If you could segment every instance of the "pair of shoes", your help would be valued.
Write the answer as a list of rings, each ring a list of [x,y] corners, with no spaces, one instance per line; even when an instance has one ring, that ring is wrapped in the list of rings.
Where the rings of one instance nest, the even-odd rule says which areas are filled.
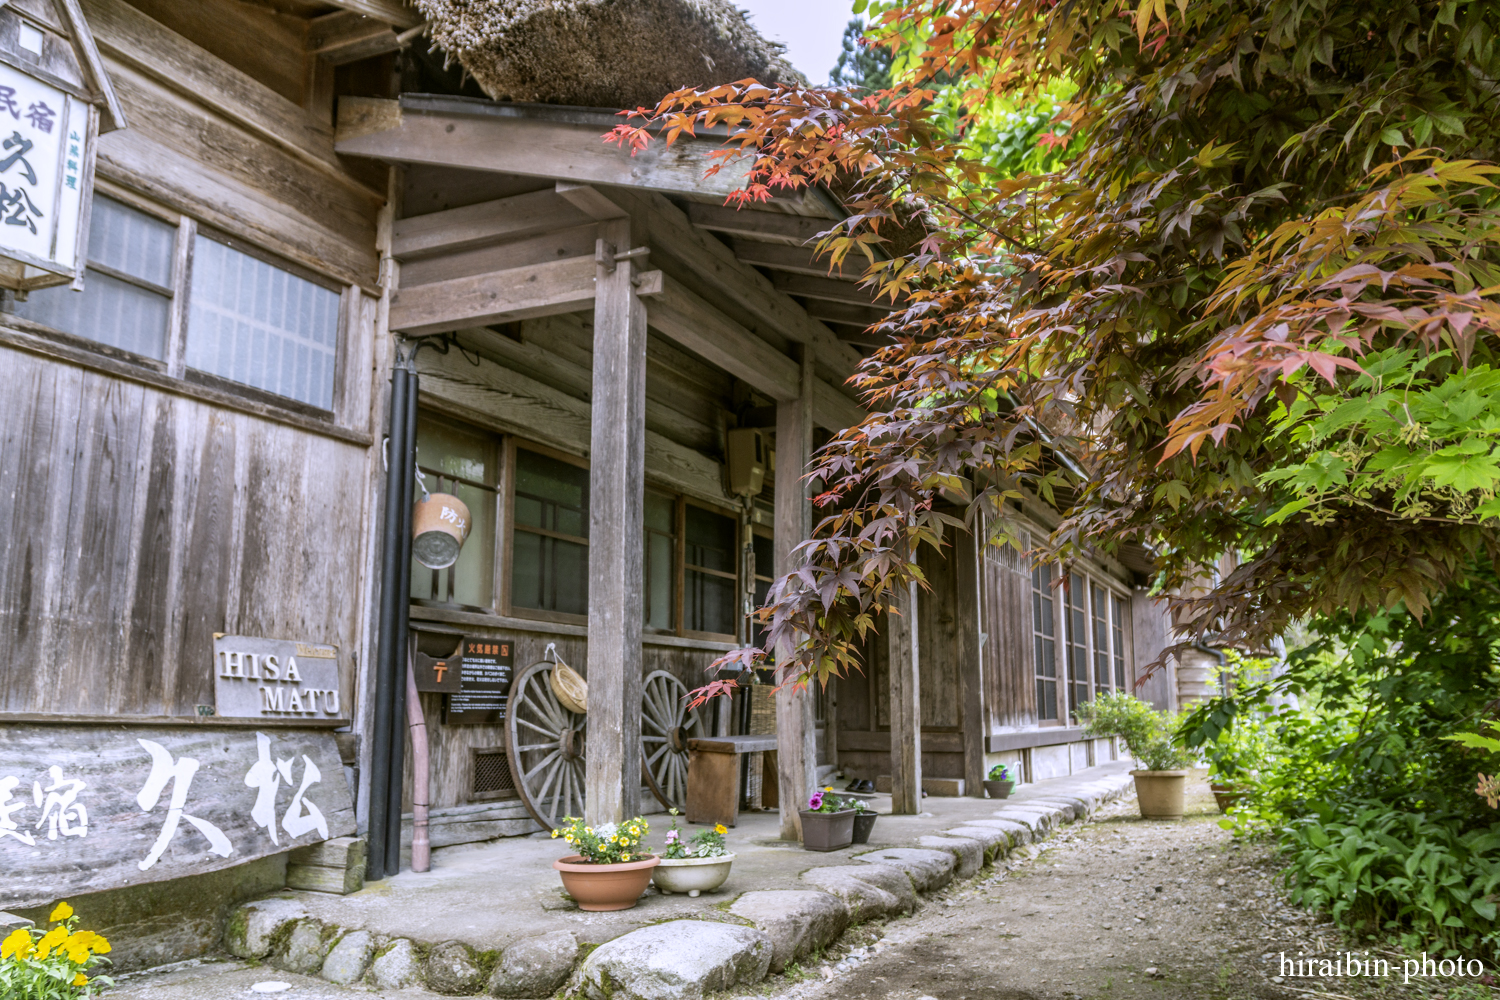
[[[846,791],[858,793],[873,793],[875,789],[873,780],[867,779],[858,779],[853,781],[846,787]]]

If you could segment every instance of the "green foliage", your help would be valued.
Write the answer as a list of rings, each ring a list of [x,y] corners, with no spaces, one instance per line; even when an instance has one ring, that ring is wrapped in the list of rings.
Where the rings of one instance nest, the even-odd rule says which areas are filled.
[[[94,932],[78,929],[79,919],[67,903],[60,903],[49,917],[54,926],[45,931],[37,928],[17,928],[0,945],[0,996],[8,1000],[79,1000],[96,996],[102,988],[114,985],[111,978],[98,974],[98,969],[111,961],[103,956],[112,951],[108,941]]]
[[[1085,724],[1085,735],[1091,737],[1120,737],[1140,766],[1147,770],[1174,770],[1190,766],[1195,756],[1178,746],[1175,742],[1173,717],[1169,713],[1156,711],[1135,696],[1122,693],[1111,693],[1096,698],[1077,707],[1076,714]]]
[[[672,807],[669,811],[672,817],[671,826],[665,836],[665,846],[659,854],[662,858],[670,860],[693,858],[722,857],[729,853],[724,837],[728,830],[722,823],[697,831],[689,838],[682,835],[677,826],[678,809]]]
[[[606,823],[596,828],[585,824],[581,817],[565,817],[566,826],[552,831],[552,838],[562,837],[577,850],[584,864],[611,864],[643,860],[647,855],[647,848],[641,846],[644,838],[649,834],[649,824],[639,816],[621,823]]]
[[[890,50],[881,46],[870,44],[866,38],[864,20],[855,16],[847,23],[842,40],[842,51],[830,75],[830,83],[834,86],[846,87],[856,91],[879,91],[889,89],[892,83],[891,72],[892,56]]]
[[[988,780],[995,781],[1009,781],[1013,780],[1006,764],[996,764],[988,771]]]
[[[1288,884],[1298,902],[1326,909],[1351,931],[1405,934],[1411,946],[1463,950],[1500,944],[1493,894],[1500,883],[1500,823],[1486,798],[1483,774],[1500,756],[1500,741],[1479,734],[1500,695],[1500,589],[1494,568],[1474,565],[1469,581],[1447,592],[1422,621],[1402,612],[1352,615],[1316,622],[1318,638],[1294,654],[1274,677],[1246,670],[1229,694],[1201,706],[1185,720],[1181,730],[1187,743],[1229,757],[1236,789],[1246,794],[1223,824],[1242,833],[1266,832],[1278,838],[1289,862]]]

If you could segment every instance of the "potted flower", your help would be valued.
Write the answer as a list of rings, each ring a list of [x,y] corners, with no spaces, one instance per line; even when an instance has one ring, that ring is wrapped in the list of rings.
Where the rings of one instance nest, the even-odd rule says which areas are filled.
[[[1078,707],[1077,714],[1085,723],[1085,737],[1121,737],[1139,768],[1131,772],[1135,780],[1139,811],[1144,819],[1181,819],[1184,812],[1184,788],[1187,769],[1193,762],[1193,755],[1175,744],[1173,733],[1173,721],[1168,713],[1155,711],[1139,699],[1125,693],[1114,693],[1101,696]]]
[[[803,845],[806,850],[824,852],[836,850],[849,846],[853,839],[853,826],[856,810],[844,800],[831,794],[834,789],[827,787],[809,797],[808,807],[800,811]]]
[[[997,764],[989,770],[987,779],[983,783],[986,793],[990,798],[999,799],[1006,799],[1014,788],[1015,782],[1007,766],[1003,764]]]
[[[848,803],[855,811],[852,829],[852,843],[859,844],[867,844],[878,814],[864,800],[858,799],[848,799]]]
[[[652,880],[663,894],[683,893],[696,898],[701,892],[716,889],[726,881],[736,855],[728,850],[724,838],[728,828],[721,824],[695,833],[690,839],[683,837],[677,826],[678,809],[672,808],[672,827],[665,836],[666,845],[661,852],[658,865],[652,872]]]
[[[565,817],[569,826],[551,831],[553,838],[562,837],[579,852],[554,861],[553,865],[560,873],[564,888],[582,910],[593,911],[621,910],[633,907],[649,884],[652,870],[658,863],[658,858],[640,846],[650,827],[640,816],[621,823],[607,823],[596,828],[586,825],[581,818]]]

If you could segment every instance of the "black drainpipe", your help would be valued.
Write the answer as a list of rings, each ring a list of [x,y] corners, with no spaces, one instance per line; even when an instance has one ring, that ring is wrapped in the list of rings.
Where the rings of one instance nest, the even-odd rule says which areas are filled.
[[[401,496],[400,556],[393,591],[397,614],[393,661],[389,679],[392,687],[393,707],[391,717],[389,803],[387,815],[386,872],[393,875],[400,871],[401,835],[406,723],[406,675],[409,652],[409,598],[411,587],[412,516],[416,475],[416,448],[418,376],[414,370],[409,372],[406,399],[405,439],[402,454],[404,471]]]
[[[410,532],[410,485],[414,475],[411,458],[414,429],[415,376],[408,371],[398,349],[397,362],[392,372],[389,434],[386,445],[386,477],[381,576],[382,583],[370,773],[368,822],[367,880],[374,881],[399,871],[403,733],[399,714],[403,704],[404,684],[398,684],[405,659],[407,596],[409,588],[409,564],[403,574],[403,557],[408,555]],[[394,847],[390,844],[391,828],[395,828]]]

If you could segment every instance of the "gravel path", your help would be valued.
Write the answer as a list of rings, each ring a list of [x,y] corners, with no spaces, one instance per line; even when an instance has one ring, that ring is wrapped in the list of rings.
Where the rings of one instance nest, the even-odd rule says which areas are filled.
[[[1286,904],[1279,893],[1275,860],[1265,846],[1240,846],[1217,824],[1220,817],[1201,771],[1190,777],[1187,816],[1180,822],[1142,821],[1132,800],[1107,806],[1092,823],[1070,826],[1025,857],[1012,858],[987,875],[935,897],[913,918],[894,921],[838,948],[803,971],[803,983],[783,982],[779,996],[788,1000],[1028,1000],[1086,998],[1181,1000],[1257,998],[1347,1000],[1352,997],[1489,997],[1489,989],[1470,987],[1454,994],[1452,982],[1401,985],[1401,956],[1385,951],[1395,971],[1391,980],[1278,978],[1280,955],[1332,957],[1346,945],[1331,925]]]

